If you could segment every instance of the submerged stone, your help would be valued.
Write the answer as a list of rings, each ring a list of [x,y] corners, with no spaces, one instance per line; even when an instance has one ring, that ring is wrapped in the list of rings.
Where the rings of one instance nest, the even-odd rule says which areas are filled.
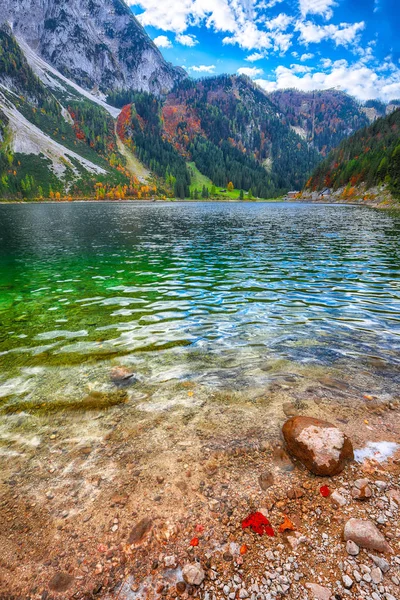
[[[310,470],[314,474],[322,476],[331,476],[340,473],[344,468],[347,462],[354,458],[352,444],[348,437],[339,429],[331,423],[310,417],[296,416],[286,421],[282,430],[289,452]]]

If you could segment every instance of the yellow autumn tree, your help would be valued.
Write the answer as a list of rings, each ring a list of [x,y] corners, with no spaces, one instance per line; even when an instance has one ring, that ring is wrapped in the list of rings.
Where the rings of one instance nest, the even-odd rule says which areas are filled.
[[[229,191],[233,191],[234,190],[234,186],[232,182],[229,182],[227,186],[227,188]]]

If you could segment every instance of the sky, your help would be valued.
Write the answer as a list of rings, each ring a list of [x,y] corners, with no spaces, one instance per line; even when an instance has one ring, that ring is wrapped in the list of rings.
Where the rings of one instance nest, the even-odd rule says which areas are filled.
[[[186,69],[191,77],[201,77],[223,73],[248,75],[267,91],[293,87],[306,91],[335,88],[347,92],[360,100],[379,99],[386,101],[400,98],[400,0],[127,0],[136,16],[168,61]]]

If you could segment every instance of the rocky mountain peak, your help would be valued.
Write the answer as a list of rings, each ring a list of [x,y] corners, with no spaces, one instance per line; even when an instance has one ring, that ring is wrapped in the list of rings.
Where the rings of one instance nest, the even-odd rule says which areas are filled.
[[[11,3],[7,0],[0,0],[0,24],[8,22],[17,38],[21,38],[41,57],[66,76],[87,89],[98,89],[103,92],[118,89],[130,89],[148,91],[158,95],[169,91],[175,83],[186,76],[184,71],[167,63],[123,0],[69,0],[62,2],[55,0],[15,0]]]

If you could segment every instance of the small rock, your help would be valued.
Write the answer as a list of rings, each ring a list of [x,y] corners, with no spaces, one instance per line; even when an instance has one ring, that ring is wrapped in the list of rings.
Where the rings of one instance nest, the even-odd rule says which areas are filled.
[[[353,583],[352,579],[347,575],[343,575],[342,580],[345,588],[349,589],[352,587]]]
[[[382,582],[383,578],[382,572],[379,567],[376,567],[371,570],[371,578],[373,582],[373,583],[378,584]]]
[[[298,410],[292,402],[288,401],[283,403],[282,408],[285,415],[285,416],[290,417],[298,415]]]
[[[64,592],[70,587],[73,582],[74,578],[67,573],[60,572],[55,574],[52,578],[49,583],[49,587],[52,591],[59,592]]]
[[[305,585],[310,591],[314,599],[315,600],[330,600],[332,593],[329,589],[315,583],[306,583]]]
[[[308,468],[313,474],[324,476],[336,475],[342,471],[348,461],[354,458],[352,443],[347,436],[333,424],[309,417],[297,416],[288,420],[283,426],[282,430],[289,452]]]
[[[294,470],[294,465],[290,459],[288,455],[284,449],[279,447],[275,447],[273,451],[272,459],[276,468],[283,472],[290,472]]]
[[[388,484],[384,481],[376,480],[374,483],[378,488],[381,491],[385,491],[387,488]]]
[[[388,491],[386,495],[400,506],[400,490],[394,489],[392,489]]]
[[[354,541],[349,539],[346,543],[346,550],[348,554],[352,556],[356,556],[358,555],[360,550],[358,546]]]
[[[351,491],[352,498],[362,501],[368,499],[372,496],[372,491],[369,485],[369,480],[364,478],[365,479],[359,479],[354,482],[354,486]]]
[[[173,555],[169,556],[166,556],[164,559],[164,563],[166,567],[171,568],[175,568],[177,564],[176,557]]]
[[[111,370],[110,377],[112,381],[116,386],[120,387],[124,387],[129,385],[135,382],[134,372],[133,374],[127,367],[121,366],[119,367],[115,367]]]
[[[289,489],[287,493],[287,497],[292,500],[298,499],[304,496],[304,490],[300,488],[296,487],[293,487]]]
[[[53,499],[54,499],[54,494],[52,492],[48,491],[47,493],[46,491],[46,498],[50,500]]]
[[[184,593],[186,589],[186,585],[185,582],[181,581],[179,581],[176,585],[176,590],[178,594],[180,594]]]
[[[194,585],[199,586],[203,581],[205,577],[204,571],[199,563],[192,563],[184,566],[182,572],[183,578],[186,583],[190,585]]]
[[[135,526],[132,530],[128,539],[128,544],[137,544],[141,542],[146,535],[152,528],[152,520],[148,518],[144,518],[138,523]]]
[[[273,474],[269,471],[265,471],[258,477],[259,484],[262,490],[266,490],[274,484],[274,478]]]
[[[213,500],[210,500],[209,505],[210,510],[214,512],[218,510],[219,506],[219,501],[215,499],[211,499]]]
[[[344,540],[346,541],[351,540],[361,547],[382,552],[392,552],[391,548],[381,533],[374,524],[370,521],[352,518],[346,522],[344,529]]]
[[[347,501],[345,497],[340,494],[336,489],[335,491],[333,491],[331,495],[331,499],[339,506],[343,506],[347,504]]]
[[[382,557],[374,555],[371,554],[370,557],[377,567],[379,567],[382,572],[385,573],[390,570],[390,564]]]

